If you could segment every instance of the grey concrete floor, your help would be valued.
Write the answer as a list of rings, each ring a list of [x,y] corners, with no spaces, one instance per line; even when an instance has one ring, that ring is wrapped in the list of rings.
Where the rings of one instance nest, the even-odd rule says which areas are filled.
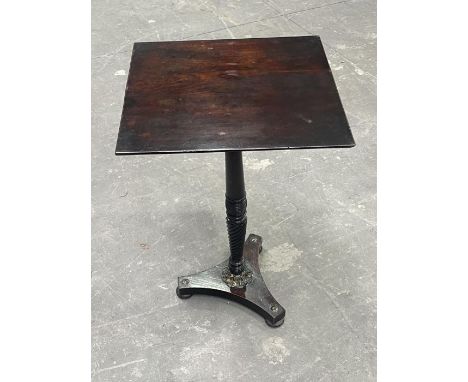
[[[92,381],[205,381],[209,380],[306,381],[376,381],[376,3],[371,0],[269,0],[259,1],[221,0],[93,1],[92,20]],[[223,153],[161,156],[115,157],[114,151],[133,41],[143,41],[290,36],[308,34],[321,35],[357,145],[354,149],[302,150],[244,153],[248,201],[248,232],[259,234],[265,239],[261,265],[266,283],[287,312],[285,324],[277,329],[270,329],[260,317],[238,304],[207,296],[195,296],[188,300],[179,300],[175,294],[177,276],[202,270],[220,262],[228,256],[224,206],[224,158]]]

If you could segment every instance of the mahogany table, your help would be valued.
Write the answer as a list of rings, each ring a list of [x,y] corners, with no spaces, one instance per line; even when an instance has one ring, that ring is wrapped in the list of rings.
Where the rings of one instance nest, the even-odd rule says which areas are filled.
[[[177,296],[187,298],[197,293],[225,297],[243,304],[262,315],[268,325],[275,327],[284,323],[285,310],[274,298],[266,286],[259,269],[258,257],[262,249],[262,237],[252,234],[245,240],[247,223],[246,210],[247,204],[241,151],[313,148],[350,147],[355,145],[320,38],[316,36],[197,41],[153,42],[134,43],[116,149],[116,155],[215,152],[225,152],[226,183],[225,201],[230,252],[229,259],[203,272],[178,278]]]

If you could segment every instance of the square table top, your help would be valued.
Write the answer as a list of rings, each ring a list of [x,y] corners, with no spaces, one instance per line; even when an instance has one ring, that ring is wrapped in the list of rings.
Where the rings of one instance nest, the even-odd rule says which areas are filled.
[[[261,150],[342,147],[353,147],[354,142],[324,50],[320,38],[316,36],[293,37],[134,43],[116,150],[116,155],[135,154],[225,151],[236,150]]]

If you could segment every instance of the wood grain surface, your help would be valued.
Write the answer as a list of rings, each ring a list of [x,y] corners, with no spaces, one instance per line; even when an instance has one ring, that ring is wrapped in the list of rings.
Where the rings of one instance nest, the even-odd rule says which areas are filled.
[[[246,150],[260,150],[339,147],[353,147],[354,142],[322,44],[318,36],[249,39],[134,43],[116,150],[116,154],[136,154]]]

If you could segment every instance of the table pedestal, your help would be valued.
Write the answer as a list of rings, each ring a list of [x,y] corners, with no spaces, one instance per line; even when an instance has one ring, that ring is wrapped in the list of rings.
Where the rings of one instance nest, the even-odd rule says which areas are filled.
[[[205,294],[223,297],[240,303],[255,311],[264,317],[267,324],[273,327],[278,327],[284,322],[285,310],[272,296],[263,279],[259,268],[258,257],[262,250],[262,238],[251,233],[245,242],[247,220],[246,211],[247,203],[245,190],[242,157],[242,151],[231,151],[225,153],[226,172],[226,203],[227,223],[230,251],[230,258],[210,269],[191,275],[178,277],[177,295],[181,298],[188,298],[195,294]]]

